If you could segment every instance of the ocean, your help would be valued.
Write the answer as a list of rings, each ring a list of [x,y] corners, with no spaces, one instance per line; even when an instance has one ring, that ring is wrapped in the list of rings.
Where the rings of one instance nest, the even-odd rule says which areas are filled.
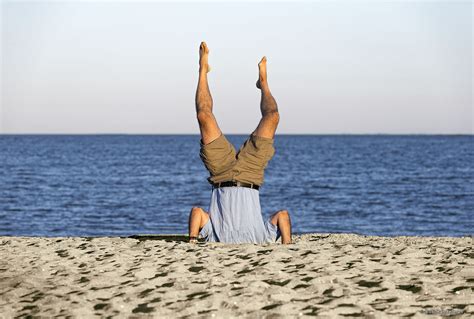
[[[199,157],[199,135],[0,135],[0,235],[29,236],[126,236],[136,234],[166,234],[187,233],[187,219],[192,206],[201,206],[207,211],[211,189],[206,179],[208,175]],[[267,167],[264,184],[260,190],[262,210],[265,217],[278,210],[286,209],[291,213],[293,232],[352,233],[389,236],[404,235],[439,236],[474,235],[474,136],[396,135],[277,135],[275,139],[276,154]],[[238,149],[247,136],[242,135],[227,135]]]

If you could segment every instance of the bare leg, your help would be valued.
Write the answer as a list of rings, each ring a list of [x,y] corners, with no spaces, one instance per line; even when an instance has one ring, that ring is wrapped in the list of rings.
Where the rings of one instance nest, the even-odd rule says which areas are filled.
[[[252,134],[263,137],[269,138],[273,138],[279,122],[279,116],[277,104],[270,91],[269,86],[267,80],[266,57],[263,57],[258,65],[259,69],[259,78],[256,84],[261,91],[261,101],[260,105],[262,117],[256,129]]]
[[[291,244],[291,222],[289,213],[285,209],[274,214],[271,218],[271,223],[279,228],[281,234],[282,244]]]
[[[189,232],[190,242],[198,237],[200,229],[201,230],[202,229],[209,219],[209,215],[202,209],[198,207],[193,207],[190,213],[189,218]]]
[[[195,98],[197,118],[199,123],[202,141],[204,144],[208,144],[218,138],[222,133],[212,112],[213,103],[207,80],[207,74],[210,70],[208,63],[209,50],[205,42],[201,42],[199,53],[200,54],[199,65],[199,79]]]

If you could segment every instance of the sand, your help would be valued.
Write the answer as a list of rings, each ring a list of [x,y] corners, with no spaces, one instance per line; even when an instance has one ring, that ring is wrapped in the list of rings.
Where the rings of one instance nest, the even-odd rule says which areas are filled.
[[[171,318],[180,317],[224,318],[243,317],[251,318],[340,317],[397,318],[401,317],[432,318],[445,316],[460,317],[474,317],[474,295],[473,238],[397,237],[375,237],[346,234],[310,234],[294,237],[296,243],[286,246],[280,244],[262,245],[191,244],[181,241],[179,237],[163,239],[142,237],[138,239],[113,237],[84,238],[78,237],[47,238],[37,237],[0,237],[0,317],[9,318],[18,316],[63,317]]]

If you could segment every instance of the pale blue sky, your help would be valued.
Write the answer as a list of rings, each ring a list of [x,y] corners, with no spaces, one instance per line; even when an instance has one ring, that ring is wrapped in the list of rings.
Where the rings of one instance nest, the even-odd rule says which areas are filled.
[[[194,114],[194,98],[197,75],[198,46],[201,40],[206,40],[211,50],[210,63],[213,69],[209,76],[216,116],[224,133],[250,133],[259,120],[259,93],[255,87],[258,60],[264,55],[268,56],[269,82],[280,108],[281,118],[278,133],[473,133],[472,76],[472,2],[327,2],[218,4],[214,3],[112,2],[44,2],[2,1],[2,95],[0,111],[0,133],[199,133]]]

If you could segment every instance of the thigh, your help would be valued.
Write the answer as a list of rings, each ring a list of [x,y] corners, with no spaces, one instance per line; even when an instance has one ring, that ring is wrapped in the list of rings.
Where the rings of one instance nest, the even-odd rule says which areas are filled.
[[[236,161],[236,154],[234,146],[229,142],[222,133],[219,137],[208,144],[204,144],[201,142],[200,156],[205,166],[208,170],[212,176],[217,176],[232,169]]]
[[[218,138],[222,133],[217,123],[217,120],[212,112],[199,112],[197,116],[201,134],[201,139],[203,144],[208,144]]]
[[[253,133],[255,135],[268,138],[274,138],[275,133],[278,126],[278,122],[279,116],[278,114],[274,115],[271,115],[263,116],[260,121],[257,127]]]
[[[251,183],[258,185],[263,185],[264,170],[275,152],[273,145],[273,139],[254,135],[252,134],[241,147],[237,156],[237,163],[236,165],[239,175],[235,178],[241,181]]]

